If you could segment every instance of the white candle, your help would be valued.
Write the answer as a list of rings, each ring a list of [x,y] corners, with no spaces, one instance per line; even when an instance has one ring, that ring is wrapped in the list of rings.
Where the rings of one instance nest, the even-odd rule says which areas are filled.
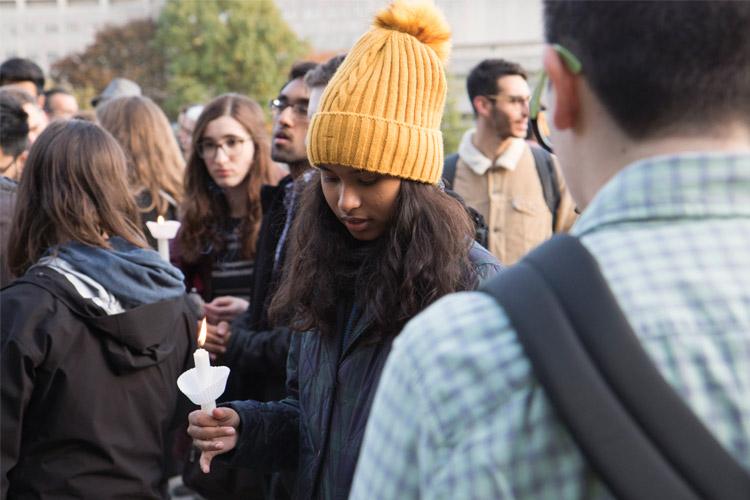
[[[205,342],[207,334],[206,323],[206,319],[204,318],[201,323],[198,341],[199,348],[194,352],[193,356],[198,379],[202,384],[209,384],[212,376],[209,353],[204,349],[202,347]],[[212,402],[202,403],[201,406],[202,410],[209,412],[216,408],[215,401],[210,401]]]
[[[201,348],[206,340],[206,322],[205,317],[202,322],[198,339],[199,348],[194,353],[195,367],[188,370],[178,377],[177,384],[180,390],[195,404],[200,405],[202,410],[209,413],[216,407],[215,400],[221,396],[225,389],[230,370],[227,366],[211,366],[209,352]]]
[[[171,261],[170,260],[169,245],[168,239],[162,238],[157,239],[157,244],[158,252],[163,260],[167,262]]]
[[[210,360],[208,351],[201,348],[198,348],[193,355],[198,377],[202,380],[207,380],[210,376],[209,369],[210,371]]]
[[[162,216],[158,216],[157,222],[147,221],[146,224],[153,238],[157,239],[157,245],[158,251],[162,259],[168,262],[170,261],[169,246],[169,240],[174,238],[179,230],[180,224],[178,221],[165,221]]]

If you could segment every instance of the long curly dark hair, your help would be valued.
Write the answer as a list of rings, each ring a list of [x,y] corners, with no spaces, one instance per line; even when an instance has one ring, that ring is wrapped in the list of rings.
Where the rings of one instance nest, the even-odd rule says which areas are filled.
[[[251,259],[254,255],[262,213],[260,195],[261,185],[274,183],[271,169],[270,142],[264,121],[263,111],[256,102],[241,94],[225,94],[216,98],[209,103],[198,118],[194,131],[193,144],[197,145],[201,140],[206,128],[210,122],[223,116],[229,116],[241,123],[252,139],[255,149],[247,185],[247,215],[239,228],[243,243],[243,256]],[[193,147],[187,164],[185,178],[185,192],[181,209],[182,226],[178,238],[183,257],[188,262],[194,262],[209,249],[214,253],[223,249],[222,231],[229,218],[229,205],[220,187],[214,183],[203,160]]]
[[[272,322],[289,326],[298,331],[319,330],[323,335],[335,334],[337,307],[341,301],[356,296],[364,310],[373,317],[371,339],[396,336],[407,321],[443,295],[472,288],[477,280],[471,270],[468,256],[474,230],[467,213],[458,201],[446,194],[436,186],[407,180],[402,181],[392,221],[386,233],[370,245],[365,256],[351,268],[351,255],[362,247],[348,232],[326,203],[320,184],[320,174],[316,173],[302,193],[290,234],[287,253],[288,259],[278,288],[269,308],[269,316]]]

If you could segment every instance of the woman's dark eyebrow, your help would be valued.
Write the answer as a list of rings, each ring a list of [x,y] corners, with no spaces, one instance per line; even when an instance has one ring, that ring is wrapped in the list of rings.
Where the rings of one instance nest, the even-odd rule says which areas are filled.
[[[327,172],[331,172],[331,170],[323,165],[319,165],[318,168],[319,170],[323,170]]]
[[[235,134],[227,134],[222,136],[217,140],[222,140],[230,138],[239,139],[244,139],[243,137]],[[213,137],[208,137],[204,136],[201,140],[205,140],[207,139],[216,142]]]

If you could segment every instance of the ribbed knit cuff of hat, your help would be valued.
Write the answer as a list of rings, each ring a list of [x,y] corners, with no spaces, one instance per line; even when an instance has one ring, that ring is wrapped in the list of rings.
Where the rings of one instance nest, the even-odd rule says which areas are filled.
[[[440,130],[419,126],[375,116],[346,112],[335,111],[316,113],[310,128],[316,128],[317,140],[310,142],[307,150],[311,165],[333,164],[346,166],[387,175],[394,175],[405,179],[435,184],[440,178],[443,161],[442,135]]]

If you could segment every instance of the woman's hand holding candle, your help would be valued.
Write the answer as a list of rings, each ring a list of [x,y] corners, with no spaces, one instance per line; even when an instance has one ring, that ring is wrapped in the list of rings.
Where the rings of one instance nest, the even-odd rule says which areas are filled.
[[[240,420],[239,415],[231,408],[222,407],[213,409],[210,413],[200,410],[193,411],[189,415],[189,422],[188,433],[191,437],[195,446],[201,450],[200,465],[204,473],[210,472],[210,463],[215,456],[230,451],[235,448],[238,439]]]
[[[194,352],[195,367],[180,375],[176,383],[181,391],[190,398],[193,403],[201,405],[201,410],[193,411],[189,416],[189,423],[188,432],[194,440],[196,447],[202,450],[200,464],[203,471],[207,473],[210,469],[210,463],[214,455],[231,450],[236,446],[237,438],[237,430],[240,424],[240,419],[236,412],[229,408],[216,408],[215,401],[224,391],[226,382],[230,372],[229,368],[224,366],[211,368],[208,351],[200,347]],[[198,339],[199,346],[203,346],[206,341],[207,333],[207,325],[205,317],[200,326],[200,333]]]

